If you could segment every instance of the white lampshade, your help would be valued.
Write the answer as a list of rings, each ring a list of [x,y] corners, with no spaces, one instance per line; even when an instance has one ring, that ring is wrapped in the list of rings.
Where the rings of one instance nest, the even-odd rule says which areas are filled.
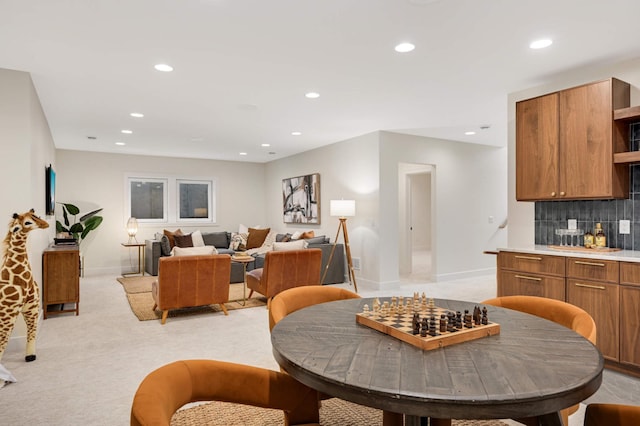
[[[355,216],[355,200],[330,200],[330,215],[340,217],[351,217]]]

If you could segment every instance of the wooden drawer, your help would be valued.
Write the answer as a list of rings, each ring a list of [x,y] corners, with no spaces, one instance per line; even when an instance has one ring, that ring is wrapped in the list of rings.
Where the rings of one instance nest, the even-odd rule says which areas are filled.
[[[548,276],[536,274],[510,271],[500,271],[498,283],[498,296],[505,296],[522,295],[535,296],[556,299],[561,301],[565,301],[565,279],[562,277]]]
[[[561,276],[565,276],[565,262],[563,256],[542,255],[513,252],[507,252],[501,251],[498,256],[498,266],[502,269],[508,269],[526,272]]]
[[[566,274],[567,278],[572,278],[595,281],[603,281],[607,282],[618,283],[619,277],[619,262],[615,261],[604,260],[584,258],[580,258],[566,257]]]
[[[640,287],[640,263],[630,262],[620,262],[620,284],[623,284],[632,286],[636,286]]]

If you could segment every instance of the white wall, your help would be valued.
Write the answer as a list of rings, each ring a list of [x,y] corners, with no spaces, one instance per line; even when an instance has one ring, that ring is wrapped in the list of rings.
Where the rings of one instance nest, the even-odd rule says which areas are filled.
[[[22,72],[0,69],[0,135],[0,146],[2,150],[3,163],[0,169],[0,197],[3,201],[0,205],[0,223],[4,226],[10,221],[13,213],[23,213],[31,208],[35,209],[37,214],[48,220],[50,228],[44,231],[37,230],[30,233],[27,245],[29,258],[34,278],[42,290],[42,252],[53,238],[54,228],[52,218],[45,218],[45,167],[51,163],[55,167],[54,147],[48,125],[29,74]],[[7,351],[23,351],[26,340],[26,327],[20,315],[16,323]]]
[[[199,229],[203,231],[236,231],[241,223],[250,226],[267,223],[265,208],[265,177],[263,164],[238,162],[111,154],[63,150],[57,150],[57,201],[75,204],[85,213],[96,208],[104,208],[101,214],[104,218],[102,225],[91,233],[81,246],[85,264],[85,275],[106,274],[118,274],[135,269],[137,253],[120,245],[129,239],[125,228],[129,216],[125,211],[125,173],[163,174],[167,176],[197,177],[213,177],[216,182],[217,195],[216,212],[217,223],[205,225],[168,223],[156,225],[140,225],[137,240],[141,242],[164,229],[180,229],[189,232]],[[61,219],[61,209],[56,206],[56,216]]]
[[[573,70],[548,78],[545,84],[525,90],[508,94],[508,174],[509,178],[508,193],[508,213],[509,219],[508,246],[513,247],[522,247],[533,246],[535,237],[534,210],[534,202],[518,202],[515,198],[515,102],[591,82],[614,77],[631,84],[631,106],[640,105],[640,59],[627,61],[602,67],[587,67],[577,70]]]
[[[381,245],[379,262],[385,265],[380,282],[389,283],[398,282],[398,254],[399,250],[398,213],[397,205],[399,197],[398,184],[399,164],[408,162],[434,165],[433,224],[433,238],[434,267],[437,280],[451,279],[494,270],[496,258],[483,254],[484,250],[495,249],[499,220],[489,223],[489,216],[496,218],[505,217],[507,208],[506,191],[506,149],[383,132],[380,138],[380,178],[381,182],[380,201],[380,240],[385,242]]]
[[[379,178],[378,167],[379,160],[378,147],[378,133],[376,132],[268,163],[266,167],[267,194],[266,199],[268,223],[274,228],[286,232],[313,229],[316,235],[326,235],[334,242],[339,224],[338,218],[329,216],[329,200],[334,199],[354,199],[356,203],[356,216],[347,220],[347,224],[352,256],[360,258],[361,270],[356,272],[357,283],[370,283],[377,285],[379,278],[379,268],[377,248],[379,244],[377,231]],[[296,225],[283,223],[281,179],[320,172],[321,192],[321,225]],[[337,242],[343,242],[341,234]]]

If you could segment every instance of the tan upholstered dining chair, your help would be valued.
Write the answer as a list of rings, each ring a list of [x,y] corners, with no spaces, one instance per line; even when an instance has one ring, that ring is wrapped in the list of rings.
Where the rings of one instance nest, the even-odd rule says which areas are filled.
[[[286,374],[257,367],[212,360],[182,360],[160,367],[146,376],[137,389],[132,404],[130,422],[131,426],[169,426],[173,415],[177,410],[188,403],[200,401],[221,401],[282,410],[285,416],[285,425],[319,425],[319,411],[316,391],[305,386]],[[201,424],[206,424],[205,418]]]
[[[596,341],[596,326],[592,317],[584,310],[574,305],[558,300],[534,296],[516,295],[518,296],[504,296],[486,300],[481,304],[496,306],[519,311],[540,317],[562,325],[573,330],[588,340],[595,345]],[[565,426],[568,426],[568,416],[576,411],[580,407],[576,405],[561,411],[562,418]],[[534,419],[525,418],[527,419],[513,419],[528,425],[537,425]]]
[[[640,425],[640,406],[636,406],[617,404],[611,404],[593,403],[587,405],[584,421],[584,426],[636,426]]]

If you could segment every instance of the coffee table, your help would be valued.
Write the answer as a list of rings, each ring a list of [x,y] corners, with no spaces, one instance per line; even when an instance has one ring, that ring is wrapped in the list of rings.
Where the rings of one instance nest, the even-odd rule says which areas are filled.
[[[389,412],[405,414],[405,424],[418,424],[421,417],[465,419],[493,419],[538,417],[540,425],[561,425],[559,410],[583,401],[597,390],[602,381],[603,357],[595,346],[578,334],[569,329],[544,319],[516,311],[491,306],[487,306],[490,321],[500,323],[500,334],[427,351],[356,323],[355,314],[362,311],[364,304],[372,305],[372,299],[353,299],[315,305],[292,313],[279,322],[272,331],[271,336],[274,356],[281,367],[297,380],[323,393]],[[454,310],[474,309],[474,303],[450,300],[434,299],[437,306]]]

